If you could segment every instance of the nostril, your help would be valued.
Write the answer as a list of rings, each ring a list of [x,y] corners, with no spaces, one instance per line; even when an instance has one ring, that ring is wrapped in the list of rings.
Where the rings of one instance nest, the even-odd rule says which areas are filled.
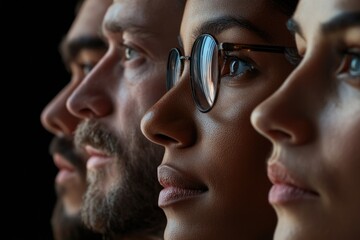
[[[283,131],[273,130],[271,130],[267,132],[267,136],[272,140],[276,141],[280,141],[291,140],[292,138],[293,137],[289,134]]]
[[[163,134],[155,134],[153,137],[154,142],[156,142],[158,144],[162,145],[171,144],[175,144],[179,142],[174,139]]]

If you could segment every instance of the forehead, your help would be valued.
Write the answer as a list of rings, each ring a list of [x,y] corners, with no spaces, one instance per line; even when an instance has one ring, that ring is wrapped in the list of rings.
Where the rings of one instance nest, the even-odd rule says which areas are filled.
[[[215,0],[187,0],[181,26],[181,35],[183,39],[191,33],[192,35],[192,39],[196,38],[199,33],[202,34],[199,30],[211,21],[215,22],[219,19],[227,19],[244,20],[242,24],[239,25],[233,24],[234,28],[242,28],[246,29],[250,25],[258,31],[259,35],[263,35],[269,42],[276,43],[280,43],[284,44],[283,39],[284,35],[287,31],[285,24],[288,17],[275,7],[271,0],[221,0],[223,1]]]
[[[328,22],[335,17],[345,12],[356,12],[360,15],[360,4],[359,0],[315,0],[317,1],[309,0],[300,0],[299,4],[294,14],[294,20],[299,23],[300,26],[304,33],[308,32],[312,32],[316,33],[319,29],[320,25]]]
[[[167,28],[171,28],[173,22],[180,21],[176,18],[180,13],[180,8],[174,5],[174,0],[115,0],[108,10],[104,19],[104,23],[103,27],[105,31],[115,32],[122,31],[128,31],[135,30],[141,32],[147,32],[159,35]],[[176,21],[173,20],[175,17]]]
[[[71,27],[67,36],[68,40],[74,39],[80,36],[87,35],[97,35],[101,28],[102,21],[107,9],[111,4],[112,0],[85,0],[74,21]]]

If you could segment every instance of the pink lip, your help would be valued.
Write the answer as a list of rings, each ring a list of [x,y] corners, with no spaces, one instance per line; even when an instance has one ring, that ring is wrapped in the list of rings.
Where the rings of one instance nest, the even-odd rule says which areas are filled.
[[[54,162],[55,166],[59,169],[59,172],[58,172],[55,180],[57,184],[62,184],[64,183],[75,176],[76,172],[76,168],[73,165],[73,164],[68,161],[59,154],[55,153],[53,157]]]
[[[320,195],[309,188],[303,183],[294,178],[285,167],[281,164],[277,162],[278,163],[273,163],[268,165],[267,171],[268,177],[273,184],[272,188],[270,190],[268,199],[271,204],[283,204],[302,200],[311,199]]]
[[[165,188],[159,193],[158,205],[163,208],[173,204],[193,198],[197,197],[207,191],[207,189],[204,185],[192,178],[167,165],[162,165],[158,167],[158,177],[159,183]]]
[[[89,157],[86,164],[88,170],[89,169],[93,169],[100,168],[106,165],[112,161],[112,158],[105,153],[88,145],[86,145],[85,148],[86,153],[90,156]]]
[[[59,154],[55,153],[53,156],[54,163],[55,165],[59,170],[66,169],[69,171],[75,171],[75,168],[72,163],[71,163],[64,158]]]

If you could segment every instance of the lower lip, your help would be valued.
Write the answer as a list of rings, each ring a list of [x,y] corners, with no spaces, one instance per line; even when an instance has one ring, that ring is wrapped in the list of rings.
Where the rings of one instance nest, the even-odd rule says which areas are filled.
[[[68,181],[69,181],[74,178],[76,173],[74,172],[76,171],[70,171],[66,169],[60,169],[59,172],[58,172],[55,180],[57,184],[63,184]]]
[[[92,169],[101,168],[103,167],[112,161],[112,159],[107,157],[92,156],[87,160],[87,164],[86,165],[88,170]]]
[[[185,189],[173,187],[167,187],[160,191],[158,202],[159,207],[166,207],[175,203],[193,198],[198,196],[202,194],[204,191],[198,190]]]
[[[286,184],[274,184],[270,190],[269,193],[268,199],[271,204],[282,204],[303,200],[312,199],[317,196],[316,195],[315,193],[299,188]]]

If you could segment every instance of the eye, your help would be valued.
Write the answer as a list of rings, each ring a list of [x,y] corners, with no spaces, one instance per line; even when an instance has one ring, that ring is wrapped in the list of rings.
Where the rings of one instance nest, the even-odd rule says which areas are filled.
[[[80,66],[84,75],[85,75],[89,74],[92,69],[94,68],[95,64],[89,63],[84,63],[86,64],[81,64],[81,66]]]
[[[129,61],[138,57],[139,57],[139,54],[135,49],[128,46],[124,45],[125,51],[125,60],[128,61]]]
[[[358,55],[353,55],[350,63],[349,71],[351,76],[359,77],[360,75],[360,54],[356,54]]]
[[[255,69],[253,65],[247,61],[237,58],[239,57],[233,56],[225,56],[223,67],[221,73],[221,75],[222,77],[227,76],[233,77],[240,76],[248,72],[250,72],[254,70]]]
[[[354,52],[348,51],[350,52],[345,52],[339,68],[337,72],[339,75],[344,76],[351,78],[360,78],[360,53],[356,52]]]

